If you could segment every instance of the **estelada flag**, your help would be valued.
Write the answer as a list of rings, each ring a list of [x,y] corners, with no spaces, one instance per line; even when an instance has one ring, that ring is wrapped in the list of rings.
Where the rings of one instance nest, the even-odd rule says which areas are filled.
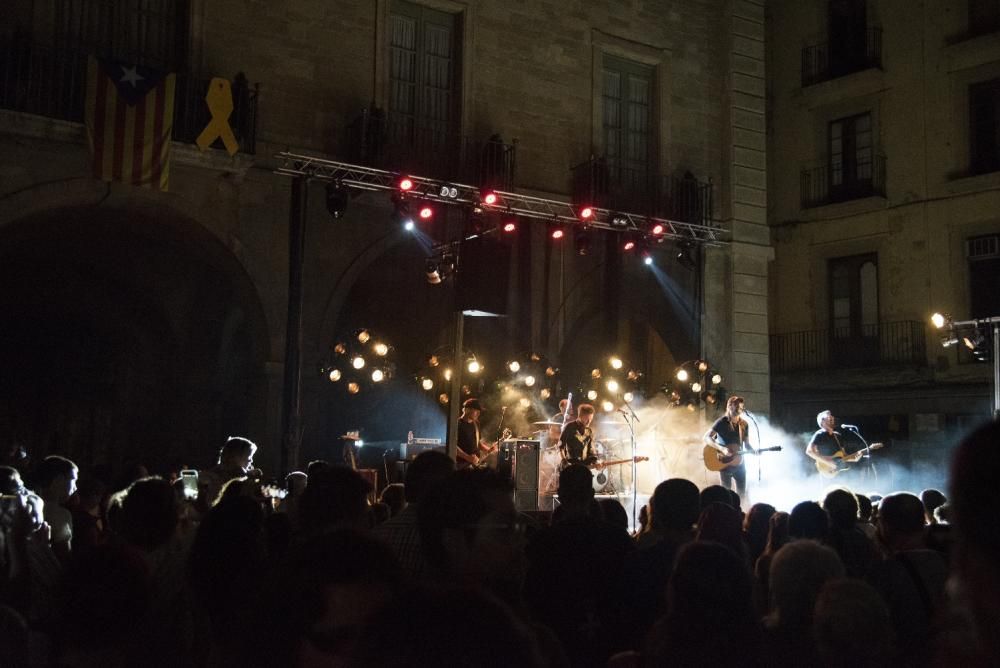
[[[171,140],[174,108],[175,75],[160,73],[142,66],[101,59],[91,55],[88,60],[87,92],[85,104],[85,121],[95,177],[105,181],[119,181],[144,187],[168,190]]]

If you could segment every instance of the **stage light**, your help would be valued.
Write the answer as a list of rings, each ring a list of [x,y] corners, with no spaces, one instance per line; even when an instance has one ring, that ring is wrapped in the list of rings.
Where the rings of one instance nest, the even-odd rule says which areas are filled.
[[[707,371],[708,369],[708,364],[704,361],[699,361],[697,367],[699,372],[703,373]]]
[[[466,396],[470,395],[471,394],[471,390],[469,386],[470,385],[463,384],[461,388],[461,393]]]
[[[519,407],[523,409],[527,409],[530,407],[531,403],[529,399],[525,397],[523,397],[519,399]]]
[[[408,219],[403,222],[403,227],[405,231],[412,232],[415,228],[415,224],[412,219]]]
[[[653,265],[653,260],[652,255],[647,251],[642,252],[642,260],[644,265],[649,266]]]
[[[443,373],[443,377],[445,381],[449,381],[449,383],[452,379],[452,371],[450,368],[446,368]]]
[[[499,198],[496,192],[490,189],[486,189],[481,191],[480,197],[480,201],[485,205],[490,206],[494,206],[499,202]]]
[[[342,343],[338,342],[333,349],[336,354],[343,355],[347,352],[346,346]]]
[[[676,378],[681,382],[686,382],[689,376],[687,371],[681,367],[676,373]]]
[[[347,391],[351,394],[358,394],[360,390],[360,385],[356,382],[351,381],[347,387]]]
[[[591,377],[594,379],[598,379],[602,376],[600,369],[594,368],[591,372]]]
[[[612,368],[616,370],[620,370],[623,366],[623,361],[619,357],[615,356],[609,359],[609,363]]]
[[[354,369],[359,370],[365,367],[365,360],[362,356],[358,355],[353,358],[351,363]]]
[[[633,233],[626,233],[623,237],[622,245],[621,247],[623,251],[628,252],[634,251],[637,247],[639,243],[639,237]]]
[[[531,387],[535,385],[536,380],[534,376],[533,375],[529,375],[524,378],[524,383],[527,387]]]
[[[341,370],[334,368],[329,371],[328,377],[331,382],[336,382],[340,380],[342,376]]]
[[[609,379],[606,383],[606,386],[609,392],[613,393],[617,393],[619,389],[619,385],[617,381],[613,379]]]
[[[630,223],[628,216],[621,213],[611,213],[609,216],[609,223],[612,227],[622,229],[627,228]]]
[[[695,382],[691,384],[691,390],[696,393],[700,393],[702,389],[701,383]]]
[[[429,391],[434,388],[434,383],[432,379],[426,377],[421,380],[421,385],[424,390]]]
[[[415,185],[412,179],[408,177],[402,177],[399,181],[397,185],[399,190],[405,193],[413,190]]]
[[[590,206],[582,206],[578,212],[578,216],[582,221],[587,222],[591,220],[594,216],[594,209]]]
[[[946,336],[941,338],[941,345],[946,348],[958,343],[958,337],[948,337]]]
[[[631,368],[627,373],[627,378],[633,381],[637,380],[641,374],[637,371]]]
[[[694,246],[693,242],[687,240],[683,240],[678,243],[678,251],[676,258],[680,265],[690,270],[693,270],[698,266],[693,256]]]
[[[467,369],[470,373],[475,374],[480,372],[482,368],[479,362],[475,359],[470,359],[467,364]]]
[[[587,394],[587,397],[589,401],[593,401],[597,400],[598,394],[596,390],[589,390]]]
[[[438,398],[439,402],[442,404],[448,404],[449,402],[449,398],[448,394],[444,393],[441,393]]]
[[[384,357],[388,354],[389,350],[388,345],[382,342],[378,342],[374,344],[373,349],[376,355]]]
[[[711,381],[713,385],[717,385],[721,383],[722,381],[722,376],[719,374],[714,374],[711,379]]]
[[[606,400],[602,402],[602,408],[604,412],[609,413],[614,410],[614,405],[610,400]]]
[[[574,245],[577,255],[582,256],[586,256],[590,253],[591,241],[591,236],[587,227],[582,227],[574,233]]]
[[[539,362],[541,358],[539,354],[535,353],[531,353],[530,358],[531,362]]]
[[[326,208],[330,214],[334,219],[338,219],[342,217],[349,203],[350,192],[348,188],[338,181],[327,183],[325,189]]]
[[[426,203],[422,203],[418,211],[418,215],[420,219],[424,221],[428,221],[433,218],[434,214],[434,209],[430,204]]]
[[[948,320],[946,316],[936,311],[931,317],[931,321],[935,328],[939,329],[943,328]]]
[[[661,223],[656,223],[651,226],[650,230],[650,234],[656,237],[663,235],[665,231],[665,226]]]
[[[437,367],[439,364],[439,358],[435,355],[430,355],[428,358],[428,365],[432,367]]]
[[[516,373],[520,370],[520,366],[519,362],[515,361],[511,361],[506,365],[510,372]]]
[[[557,371],[558,370],[551,366],[550,366],[545,369],[545,375],[549,377],[553,377],[557,372]]]
[[[369,331],[365,329],[360,329],[357,334],[357,339],[359,343],[363,344],[367,343],[370,339],[371,335]]]
[[[543,400],[548,400],[551,395],[551,390],[548,388],[543,388],[540,393],[540,398]]]
[[[627,402],[632,402],[634,398],[634,394],[631,392],[625,392],[623,396],[623,400]]]
[[[459,193],[457,187],[447,184],[442,184],[439,189],[439,197],[449,199],[456,199]]]
[[[371,380],[375,383],[382,382],[385,378],[385,374],[383,370],[377,368],[372,371],[371,376]]]
[[[561,226],[557,226],[550,232],[550,237],[554,240],[559,240],[563,239],[565,235],[565,229]]]
[[[502,232],[507,234],[511,234],[517,231],[517,220],[516,216],[511,216],[501,219],[500,228]]]

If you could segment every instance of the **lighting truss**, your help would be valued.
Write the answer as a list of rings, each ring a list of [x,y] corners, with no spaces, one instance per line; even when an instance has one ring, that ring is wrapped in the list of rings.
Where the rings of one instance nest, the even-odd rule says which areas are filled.
[[[397,191],[400,177],[405,176],[413,182],[413,187],[406,195],[436,202],[470,205],[481,205],[479,187],[395,172],[288,152],[280,152],[275,156],[281,163],[275,172],[284,176],[313,178],[337,182],[357,189],[375,191]],[[715,224],[706,225],[635,214],[592,207],[594,215],[586,223],[587,227],[617,232],[630,231],[647,232],[653,225],[661,224],[664,232],[656,237],[692,241],[703,245],[714,246],[725,244],[723,227]],[[582,224],[572,203],[496,190],[499,199],[496,205],[485,207],[489,210],[552,223]],[[625,219],[626,225],[612,224],[612,216]]]

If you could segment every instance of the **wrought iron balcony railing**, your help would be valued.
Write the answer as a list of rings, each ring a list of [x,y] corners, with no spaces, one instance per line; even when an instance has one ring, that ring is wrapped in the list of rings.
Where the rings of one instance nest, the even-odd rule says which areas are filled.
[[[804,87],[864,70],[882,67],[882,27],[873,27],[857,35],[857,41],[842,40],[803,47],[802,52],[801,74],[802,86]]]
[[[627,211],[684,222],[706,225],[711,225],[714,218],[713,183],[700,181],[687,171],[682,177],[660,175],[651,171],[626,168],[597,157],[592,158],[572,168],[573,192],[574,201],[580,203],[584,202],[614,211]]]
[[[76,49],[50,47],[20,40],[0,41],[0,108],[73,122],[83,122],[86,89],[87,53]],[[193,142],[208,123],[210,114],[204,99],[211,79],[195,77],[188,73],[179,72],[176,79],[173,139],[180,142]],[[243,153],[253,154],[255,149],[258,85],[249,86],[244,76],[239,73],[232,82],[234,110],[229,120]]]
[[[885,156],[876,154],[869,162],[843,163],[839,165],[828,164],[802,170],[800,177],[802,209],[874,196],[885,197],[886,163]]]
[[[347,146],[347,161],[371,167],[426,176],[432,178],[509,191],[513,190],[516,166],[516,139],[508,145],[497,134],[482,142],[463,136],[447,123],[387,112],[373,107],[364,110],[348,127]]]
[[[882,366],[925,365],[927,361],[925,342],[925,323],[916,321],[894,321],[862,326],[859,330],[845,328],[804,331],[782,334],[771,334],[770,339],[770,360],[772,373],[802,370],[822,370],[840,368],[860,368]]]

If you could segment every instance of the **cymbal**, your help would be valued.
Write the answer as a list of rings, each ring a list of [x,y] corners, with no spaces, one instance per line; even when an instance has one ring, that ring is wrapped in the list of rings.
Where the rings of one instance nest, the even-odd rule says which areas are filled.
[[[625,427],[627,423],[616,421],[601,421],[598,425],[604,426]]]
[[[548,421],[540,421],[531,423],[534,425],[543,426],[562,426],[562,422]]]

